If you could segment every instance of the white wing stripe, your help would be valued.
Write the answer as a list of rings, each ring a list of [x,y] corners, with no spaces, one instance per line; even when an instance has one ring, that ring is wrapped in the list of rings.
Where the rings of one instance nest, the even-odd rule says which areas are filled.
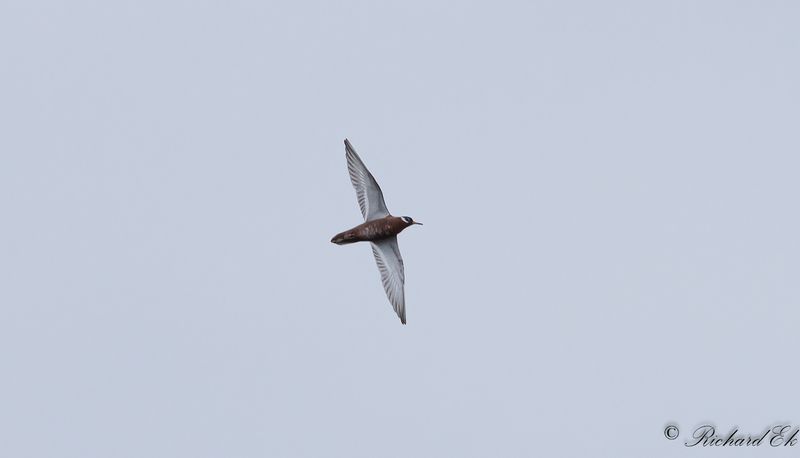
[[[351,182],[356,192],[359,205],[363,216],[367,221],[385,217],[389,214],[385,204],[382,192],[379,186],[359,157],[348,140],[345,140],[347,165]]]
[[[381,280],[388,298],[394,309],[400,318],[402,323],[406,323],[404,296],[404,268],[402,258],[400,254],[396,236],[372,243],[372,248],[375,259],[381,275]]]

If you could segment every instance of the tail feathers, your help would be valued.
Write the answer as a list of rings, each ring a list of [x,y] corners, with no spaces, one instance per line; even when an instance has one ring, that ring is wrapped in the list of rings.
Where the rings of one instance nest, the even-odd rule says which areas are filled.
[[[335,235],[331,240],[332,243],[339,245],[349,244],[358,241],[352,233],[348,231]]]

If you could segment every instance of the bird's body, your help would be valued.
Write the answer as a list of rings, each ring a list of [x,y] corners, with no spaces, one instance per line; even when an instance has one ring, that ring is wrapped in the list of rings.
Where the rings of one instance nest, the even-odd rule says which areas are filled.
[[[365,222],[355,227],[336,235],[332,238],[331,242],[341,245],[364,241],[377,241],[398,235],[404,229],[412,225],[413,223],[408,222],[401,217],[391,216]]]
[[[341,245],[365,241],[371,243],[373,253],[381,275],[381,279],[388,298],[403,324],[406,323],[404,292],[404,268],[397,241],[397,235],[407,227],[419,223],[407,216],[397,217],[391,215],[386,207],[381,189],[371,174],[356,153],[349,141],[345,138],[346,158],[351,182],[356,191],[359,204],[365,222],[333,237],[330,242]]]

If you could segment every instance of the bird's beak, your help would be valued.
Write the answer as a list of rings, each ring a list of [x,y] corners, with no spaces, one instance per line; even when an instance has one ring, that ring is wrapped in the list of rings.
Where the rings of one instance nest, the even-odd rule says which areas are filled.
[[[417,222],[416,221],[411,224],[423,225],[423,223]]]

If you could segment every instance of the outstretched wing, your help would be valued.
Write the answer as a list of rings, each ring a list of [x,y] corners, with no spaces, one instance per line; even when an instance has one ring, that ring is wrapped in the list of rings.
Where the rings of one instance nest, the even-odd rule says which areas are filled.
[[[346,156],[348,169],[352,184],[356,191],[359,204],[362,214],[366,221],[382,218],[389,215],[380,187],[355,151],[349,141],[345,139]]]
[[[381,275],[381,279],[387,296],[395,311],[400,318],[402,324],[406,324],[406,320],[404,296],[404,268],[402,258],[400,254],[396,235],[395,236],[371,243],[373,252]]]

